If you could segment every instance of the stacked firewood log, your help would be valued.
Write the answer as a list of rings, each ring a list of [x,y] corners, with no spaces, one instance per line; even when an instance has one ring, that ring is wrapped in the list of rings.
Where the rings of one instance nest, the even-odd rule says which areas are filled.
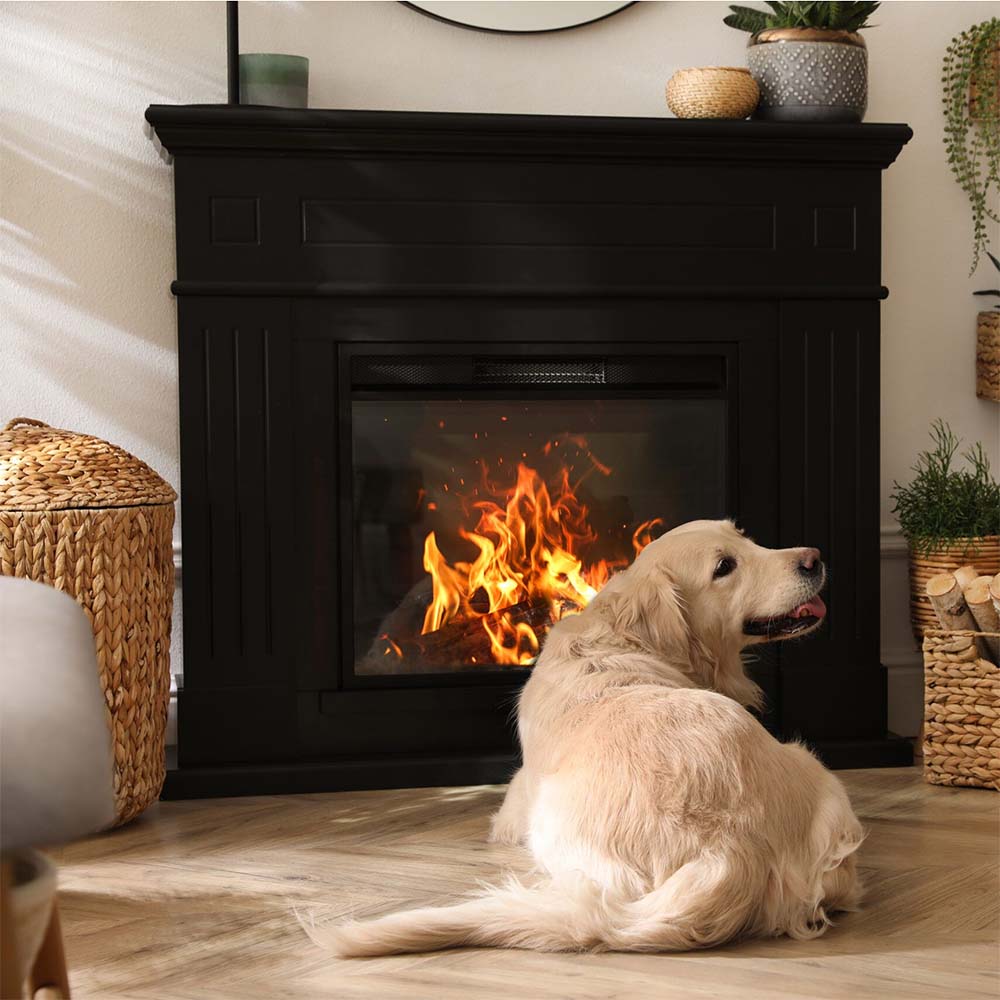
[[[954,571],[933,576],[926,584],[926,593],[944,630],[969,630],[989,634],[976,637],[980,656],[1000,666],[1000,573],[993,577],[980,575],[973,565],[966,565]]]

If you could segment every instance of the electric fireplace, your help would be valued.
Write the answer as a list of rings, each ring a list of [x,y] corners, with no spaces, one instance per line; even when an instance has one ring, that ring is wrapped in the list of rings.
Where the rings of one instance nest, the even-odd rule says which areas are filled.
[[[658,356],[614,359],[570,357],[511,359],[358,355],[351,359],[352,526],[354,673],[367,674],[478,672],[532,666],[548,627],[562,617],[580,612],[608,579],[669,525],[726,514],[726,400],[723,367],[706,358],[699,387],[671,388],[677,377],[673,358]]]
[[[878,661],[878,355],[880,176],[910,135],[905,125],[828,126],[212,107],[151,107],[146,115],[175,169],[182,475],[184,672],[179,698],[179,756],[165,793],[176,796],[499,781],[517,764],[511,709],[552,624],[581,610],[652,538],[687,519],[731,516],[764,546],[818,545],[830,569],[827,624],[808,641],[757,648],[748,668],[767,696],[762,722],[779,735],[803,737],[834,767],[907,762],[909,747],[885,732],[885,673]]]

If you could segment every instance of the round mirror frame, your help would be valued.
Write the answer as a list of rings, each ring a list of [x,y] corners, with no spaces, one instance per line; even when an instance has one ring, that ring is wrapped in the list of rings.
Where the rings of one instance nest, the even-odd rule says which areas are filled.
[[[443,7],[459,7],[464,5],[451,3],[445,4],[437,3],[433,4],[434,10],[428,9],[428,5],[401,0],[403,5],[425,16],[441,22],[465,29],[489,33],[516,35],[541,34],[569,30],[598,22],[613,16],[634,5],[636,0],[614,4],[611,9],[588,19],[548,27],[519,29],[487,26],[468,22],[449,17],[438,11]]]

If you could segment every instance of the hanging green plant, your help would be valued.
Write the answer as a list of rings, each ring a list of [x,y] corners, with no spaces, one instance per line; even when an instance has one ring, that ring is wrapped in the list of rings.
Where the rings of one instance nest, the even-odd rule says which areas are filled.
[[[988,221],[1000,222],[995,202],[1000,189],[1000,53],[1000,18],[994,18],[968,29],[952,40],[945,54],[942,73],[943,100],[945,117],[945,141],[948,163],[971,204],[973,227],[973,260],[970,274],[976,269],[982,254],[989,246]]]
[[[913,469],[914,477],[906,486],[894,481],[891,495],[902,532],[917,554],[928,555],[957,541],[1000,534],[1000,485],[992,474],[989,460],[981,442],[962,453],[968,468],[958,469],[952,467],[960,442],[947,423],[938,418],[931,426],[932,448],[919,454]]]

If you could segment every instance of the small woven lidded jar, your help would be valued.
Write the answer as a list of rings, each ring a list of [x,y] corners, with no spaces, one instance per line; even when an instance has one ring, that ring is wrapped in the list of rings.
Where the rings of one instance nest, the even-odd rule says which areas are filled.
[[[15,418],[0,433],[0,574],[41,581],[69,594],[85,609],[93,627],[100,680],[108,708],[114,755],[116,826],[133,818],[158,798],[165,776],[165,738],[170,685],[169,652],[174,580],[172,549],[175,491],[151,468],[126,451],[96,437],[55,428],[35,420]]]

